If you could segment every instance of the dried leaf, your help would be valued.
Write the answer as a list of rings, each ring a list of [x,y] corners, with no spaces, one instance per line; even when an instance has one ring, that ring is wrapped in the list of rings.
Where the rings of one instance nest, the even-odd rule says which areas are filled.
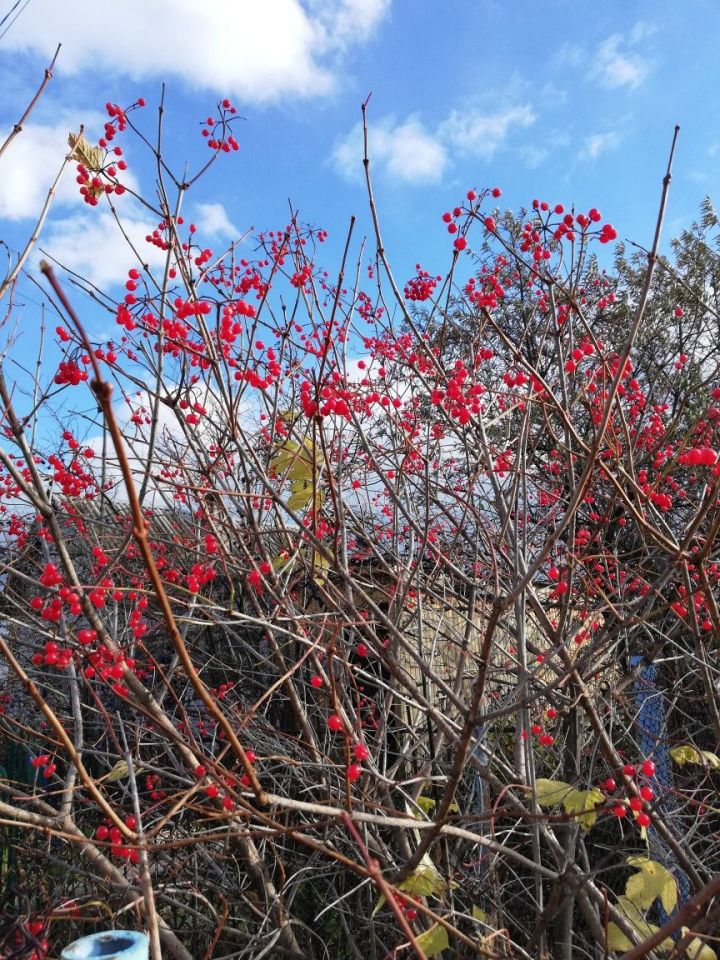
[[[79,133],[78,134],[70,133],[68,137],[68,143],[71,148],[71,158],[85,167],[89,170],[97,172],[101,170],[103,166],[104,154],[101,148],[92,145],[83,134]]]

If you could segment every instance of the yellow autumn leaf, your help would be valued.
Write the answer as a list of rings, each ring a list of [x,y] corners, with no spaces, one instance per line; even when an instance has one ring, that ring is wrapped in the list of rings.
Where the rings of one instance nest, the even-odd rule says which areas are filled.
[[[562,804],[566,813],[573,816],[577,816],[581,827],[585,831],[590,830],[596,821],[595,807],[604,801],[604,796],[598,788],[593,788],[589,790],[577,790],[569,784],[562,781],[541,778],[537,780],[535,786],[537,802],[540,807],[549,807]]]
[[[647,921],[637,906],[626,897],[619,897],[616,908],[629,924],[637,933],[639,939],[646,939],[658,931],[659,927]],[[630,950],[633,945],[627,936],[622,932],[617,924],[611,921],[608,925],[608,947],[613,950],[618,951]],[[667,937],[660,945],[659,949],[666,951],[672,949],[673,941]]]
[[[417,798],[416,803],[422,810],[428,816],[430,812],[435,806],[436,802],[433,798],[426,796],[421,796]]]
[[[597,787],[589,790],[572,790],[563,798],[563,806],[567,814],[576,816],[581,828],[585,832],[589,831],[595,824],[597,817],[595,807],[604,801],[604,795]]]
[[[435,808],[436,802],[433,798],[425,796],[419,796],[416,802],[418,806],[422,809],[425,814],[429,816],[430,812]],[[460,813],[457,803],[453,802],[448,807],[448,813]]]
[[[488,918],[487,913],[481,908],[473,904],[471,914],[473,919],[477,920],[482,923],[488,923]]]
[[[283,479],[311,482],[314,470],[313,451],[313,444],[309,437],[303,440],[302,446],[291,440],[286,440],[276,451],[270,461],[270,469],[272,473]]]
[[[415,938],[417,944],[423,951],[426,957],[430,958],[439,954],[450,945],[447,930],[440,923],[435,925]]]
[[[669,752],[671,757],[680,767],[687,763],[702,764],[702,758],[700,752],[695,748],[688,744],[670,748]]]
[[[716,951],[708,945],[703,943],[699,938],[694,938],[685,949],[685,951],[690,960],[718,960]],[[682,935],[684,936],[689,932],[687,927],[682,927]]]
[[[677,904],[677,883],[672,873],[661,864],[648,858],[640,856],[632,856],[627,859],[628,864],[638,871],[627,880],[625,892],[627,898],[641,909],[647,909],[660,897],[664,910],[669,914],[674,910]]]
[[[569,784],[562,781],[541,778],[536,780],[535,785],[536,800],[540,807],[549,807],[557,805],[563,802],[565,797],[575,789]]]
[[[291,492],[290,496],[286,502],[287,507],[294,512],[302,510],[309,504],[313,497],[313,486],[312,482],[298,481],[291,482]]]
[[[714,769],[720,769],[720,757],[716,754],[710,751],[704,750],[699,750],[688,744],[682,745],[670,748],[669,752],[673,760],[680,766],[687,764],[706,765]]]
[[[120,780],[128,775],[128,765],[126,761],[121,760],[116,763],[108,774],[104,778],[105,781],[110,782],[114,782]]]
[[[82,133],[75,134],[71,132],[68,137],[68,143],[71,149],[71,158],[84,166],[88,169],[96,172],[102,169],[104,156],[103,151],[98,147],[92,145]]]
[[[431,862],[421,862],[415,871],[406,879],[397,885],[399,889],[413,897],[438,896],[442,895],[447,889],[447,883]]]

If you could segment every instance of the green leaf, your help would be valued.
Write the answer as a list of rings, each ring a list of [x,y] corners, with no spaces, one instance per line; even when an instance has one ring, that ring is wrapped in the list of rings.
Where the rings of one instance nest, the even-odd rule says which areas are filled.
[[[104,156],[103,151],[98,147],[92,145],[83,134],[76,134],[70,133],[68,137],[68,143],[71,148],[71,158],[84,166],[89,170],[97,172],[102,169]]]
[[[660,864],[648,858],[639,856],[632,856],[627,859],[628,864],[639,870],[629,878],[626,884],[626,897],[641,909],[648,909],[659,896],[664,909],[667,913],[671,913],[677,905],[677,884],[674,876],[669,870]]]
[[[428,958],[438,955],[449,946],[449,940],[447,930],[440,923],[435,925],[415,938],[417,944],[423,951]]]

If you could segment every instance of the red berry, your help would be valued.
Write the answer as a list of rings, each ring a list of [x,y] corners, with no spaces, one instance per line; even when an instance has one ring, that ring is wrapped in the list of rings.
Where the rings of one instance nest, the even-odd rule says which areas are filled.
[[[645,760],[641,767],[641,770],[644,775],[649,777],[654,775],[656,771],[656,767],[655,763],[651,760]]]
[[[137,818],[133,815],[129,815],[125,817],[125,823],[127,827],[131,830],[135,830],[137,826]]]
[[[647,786],[643,786],[639,791],[642,798],[646,801],[651,801],[654,797],[654,792],[651,787]]]
[[[315,688],[319,688],[323,686],[323,678],[319,675],[315,675],[310,679],[311,686]]]
[[[362,769],[360,765],[356,763],[348,765],[347,772],[347,777],[350,782],[354,782],[360,777],[362,773]]]
[[[623,766],[622,772],[626,775],[631,777],[635,775],[636,771],[634,766],[630,764],[627,764]]]
[[[617,786],[616,781],[612,778],[607,778],[602,785],[603,788],[606,792],[611,793],[615,791]]]
[[[200,778],[204,777],[206,773],[206,768],[203,764],[198,764],[195,768],[194,772],[197,777]]]
[[[643,800],[639,797],[632,797],[629,801],[629,806],[631,810],[638,812],[642,810],[643,806]]]
[[[330,730],[334,732],[337,732],[343,729],[343,724],[341,718],[337,714],[333,714],[328,717],[327,721],[327,725]]]
[[[651,819],[647,813],[642,812],[637,815],[637,822],[640,827],[647,827],[651,824]]]
[[[353,754],[357,761],[363,761],[367,759],[369,755],[369,751],[366,745],[362,743],[354,744],[353,750]]]
[[[613,808],[613,812],[616,817],[621,818],[625,817],[627,813],[627,808],[623,805],[618,805]]]

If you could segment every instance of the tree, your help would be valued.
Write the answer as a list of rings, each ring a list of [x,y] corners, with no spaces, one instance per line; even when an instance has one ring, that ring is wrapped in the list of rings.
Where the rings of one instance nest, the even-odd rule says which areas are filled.
[[[678,933],[693,956],[715,956],[703,937],[717,926],[716,800],[720,719],[716,666],[720,383],[715,352],[714,259],[707,250],[710,221],[680,237],[672,262],[657,255],[670,167],[665,178],[655,241],[643,267],[619,249],[613,270],[600,264],[616,233],[595,208],[582,214],[538,201],[516,216],[491,208],[501,192],[472,190],[444,219],[453,242],[448,272],[396,282],[385,252],[366,158],[376,251],[365,275],[351,224],[334,280],[319,263],[327,233],[292,216],[284,230],[259,235],[255,257],[209,250],[177,211],[204,171],[179,178],[143,134],[142,100],[125,108],[109,103],[105,136],[97,145],[73,134],[70,153],[87,204],[109,208],[122,231],[124,202],[143,203],[159,221],[146,243],[165,255],[158,270],[132,244],[122,300],[42,265],[47,308],[57,316],[58,368],[12,382],[0,375],[5,441],[1,454],[6,536],[1,652],[9,668],[1,728],[6,758],[16,764],[0,784],[8,956],[42,958],[88,923],[137,925],[150,931],[153,956],[363,956],[606,956],[608,951],[667,952]],[[136,196],[123,182],[122,140],[135,135],[158,170],[154,198]],[[234,106],[224,99],[206,132],[211,164],[234,152]],[[100,306],[121,328],[111,342],[96,339],[85,317]]]

